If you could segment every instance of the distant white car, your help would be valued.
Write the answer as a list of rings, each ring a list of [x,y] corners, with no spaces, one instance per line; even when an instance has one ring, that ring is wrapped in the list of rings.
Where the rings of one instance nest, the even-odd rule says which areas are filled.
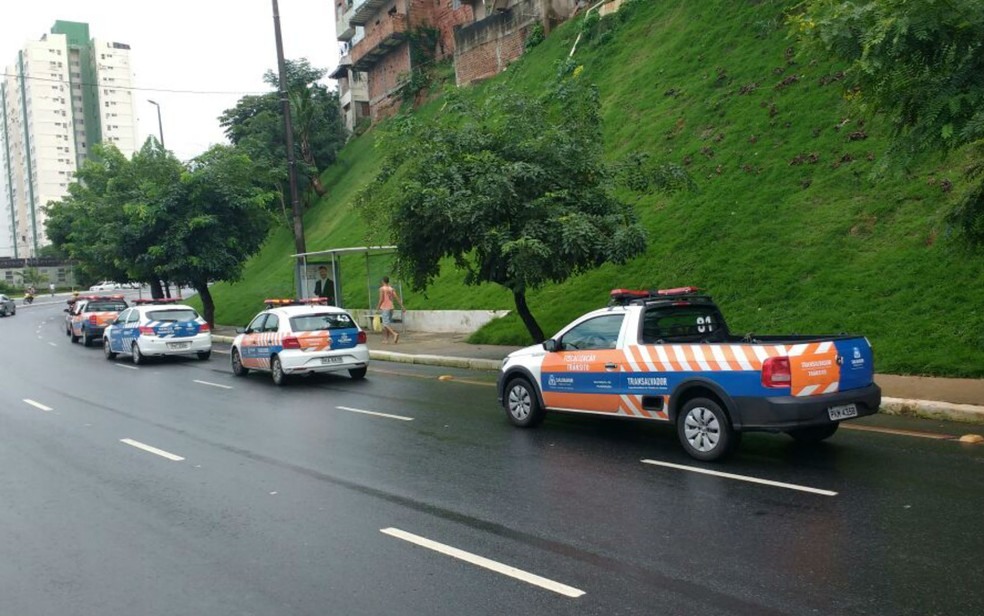
[[[102,281],[97,284],[90,287],[88,291],[101,291],[118,290],[124,287],[121,284],[113,281]]]

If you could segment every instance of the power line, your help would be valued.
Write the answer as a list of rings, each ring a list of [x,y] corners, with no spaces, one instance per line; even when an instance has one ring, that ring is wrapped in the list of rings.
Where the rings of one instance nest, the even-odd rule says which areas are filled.
[[[186,94],[215,95],[260,95],[272,93],[275,91],[211,91],[161,88],[153,88],[129,86],[123,86],[107,83],[96,83],[80,82],[76,84],[85,87],[110,88],[122,90],[165,93]],[[71,81],[55,78],[49,78],[25,75],[23,78],[30,80],[67,85],[73,85]],[[3,72],[2,75],[5,77],[21,78],[21,75]]]

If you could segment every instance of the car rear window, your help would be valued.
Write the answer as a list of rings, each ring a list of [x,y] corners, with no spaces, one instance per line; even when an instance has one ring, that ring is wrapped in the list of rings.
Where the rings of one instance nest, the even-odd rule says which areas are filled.
[[[153,321],[168,321],[173,322],[178,321],[182,322],[187,321],[192,321],[198,318],[198,313],[191,309],[164,309],[148,311],[147,318]]]
[[[127,303],[120,301],[89,301],[86,305],[83,311],[86,312],[119,312],[127,308]]]
[[[714,306],[687,305],[676,307],[665,307],[649,310],[644,314],[642,337],[643,343],[650,344],[664,341],[693,341],[718,338],[728,334],[718,311]]]
[[[351,317],[345,313],[320,313],[315,314],[291,317],[290,322],[292,331],[297,332],[355,328],[356,326]]]

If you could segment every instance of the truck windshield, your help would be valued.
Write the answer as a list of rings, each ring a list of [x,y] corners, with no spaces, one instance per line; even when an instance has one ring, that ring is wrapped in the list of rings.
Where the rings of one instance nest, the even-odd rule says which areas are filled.
[[[709,305],[686,305],[684,306],[660,307],[647,310],[643,319],[642,342],[648,344],[663,342],[684,342],[725,340],[727,333],[727,329],[716,307]]]
[[[84,312],[117,312],[127,309],[127,304],[122,301],[91,301],[84,307]]]

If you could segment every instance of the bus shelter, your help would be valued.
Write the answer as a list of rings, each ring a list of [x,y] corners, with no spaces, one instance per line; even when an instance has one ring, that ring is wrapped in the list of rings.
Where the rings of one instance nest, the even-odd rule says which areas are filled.
[[[297,293],[300,298],[327,297],[332,304],[343,308],[342,279],[346,275],[342,266],[344,256],[364,255],[364,267],[367,295],[366,309],[372,311],[375,307],[373,300],[374,291],[383,276],[387,276],[392,268],[392,262],[397,246],[365,246],[338,248],[290,255],[295,261],[295,277]],[[398,282],[394,284],[402,298],[402,285]],[[346,265],[351,266],[354,259],[344,259]]]

